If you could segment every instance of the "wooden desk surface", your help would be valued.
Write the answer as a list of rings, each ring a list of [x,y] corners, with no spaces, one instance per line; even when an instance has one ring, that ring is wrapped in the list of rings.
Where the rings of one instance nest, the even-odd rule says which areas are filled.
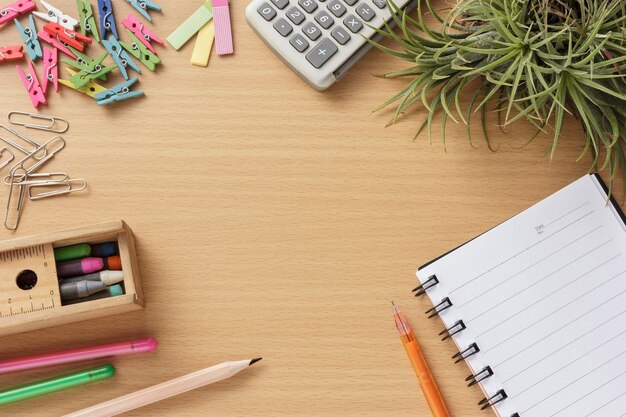
[[[582,148],[581,131],[576,120],[569,119],[555,161],[543,157],[551,137],[542,137],[520,150],[531,130],[521,122],[503,134],[492,120],[490,129],[499,152],[490,152],[476,132],[475,149],[468,144],[463,127],[449,122],[447,153],[442,149],[440,127],[435,125],[432,146],[424,137],[411,141],[422,110],[413,110],[395,126],[384,128],[390,113],[370,114],[372,109],[396,92],[405,81],[382,80],[370,74],[401,68],[405,63],[376,52],[370,53],[338,84],[323,94],[310,89],[282,64],[251,31],[244,19],[245,1],[231,4],[236,54],[230,57],[212,56],[208,69],[189,65],[193,42],[177,53],[170,47],[157,50],[164,63],[155,74],[144,71],[139,85],[147,98],[101,109],[90,99],[65,88],[41,112],[66,117],[72,126],[65,136],[69,146],[48,166],[88,180],[88,193],[28,203],[18,233],[1,232],[2,239],[124,218],[136,233],[146,309],[123,316],[115,316],[2,338],[0,356],[4,357],[147,336],[157,337],[161,345],[156,353],[112,360],[119,372],[115,379],[2,408],[0,415],[49,417],[67,413],[222,361],[263,356],[263,361],[235,378],[126,414],[130,416],[429,416],[428,409],[393,324],[390,302],[393,298],[409,317],[454,416],[471,417],[493,415],[475,407],[482,396],[478,388],[467,389],[463,381],[469,369],[450,360],[455,351],[452,342],[441,343],[436,335],[443,325],[424,316],[429,301],[412,297],[410,291],[417,283],[414,272],[420,264],[518,212],[586,173],[591,159],[574,162]],[[13,65],[0,66],[0,112],[33,110]],[[165,13],[156,16],[153,31],[164,38],[199,6],[199,2],[160,1]],[[0,377],[0,388],[86,366],[78,365]],[[0,45],[19,40],[15,27],[0,28]],[[114,1],[118,22],[131,8],[124,1]],[[75,15],[74,1],[56,0],[54,5]],[[29,132],[41,140],[49,135]]]

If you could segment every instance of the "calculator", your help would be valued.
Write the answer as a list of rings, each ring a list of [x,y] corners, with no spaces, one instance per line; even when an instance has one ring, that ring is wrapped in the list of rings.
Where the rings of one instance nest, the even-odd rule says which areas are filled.
[[[317,90],[325,90],[342,77],[372,46],[366,39],[380,40],[381,35],[376,33],[372,27],[382,28],[387,21],[393,27],[392,11],[388,8],[386,0],[253,0],[246,8],[246,18],[249,25],[270,48],[279,57],[306,82]],[[394,2],[400,9],[409,10],[415,8],[418,0],[398,0]]]

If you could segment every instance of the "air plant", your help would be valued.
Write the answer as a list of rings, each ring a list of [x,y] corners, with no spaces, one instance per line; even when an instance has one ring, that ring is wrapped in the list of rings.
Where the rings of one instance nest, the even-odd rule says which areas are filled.
[[[373,41],[375,46],[389,54],[410,62],[408,68],[384,74],[386,78],[410,78],[410,82],[397,94],[375,110],[394,104],[396,108],[390,121],[391,125],[412,106],[422,104],[427,111],[427,117],[419,124],[416,136],[426,127],[430,139],[434,116],[440,112],[445,146],[445,128],[448,120],[465,123],[470,141],[470,118],[480,116],[483,135],[489,146],[486,121],[488,106],[497,111],[500,126],[505,127],[524,117],[537,129],[532,139],[542,132],[554,133],[548,151],[551,159],[556,151],[566,115],[570,114],[579,120],[584,130],[584,147],[579,160],[590,152],[593,158],[591,171],[608,169],[611,188],[617,174],[621,171],[626,192],[626,160],[624,154],[626,133],[626,0],[461,0],[443,17],[435,11],[429,0],[418,3],[415,19],[388,0],[388,6],[399,14],[394,20],[399,28],[394,31],[389,26],[377,31],[394,44],[390,47]],[[428,13],[436,19],[437,28],[431,28],[424,22]],[[470,104],[463,106],[460,99],[467,96]]]

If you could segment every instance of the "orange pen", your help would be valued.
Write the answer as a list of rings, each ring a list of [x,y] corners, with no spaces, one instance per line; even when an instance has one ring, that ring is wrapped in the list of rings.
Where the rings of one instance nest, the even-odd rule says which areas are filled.
[[[414,334],[405,317],[396,307],[392,300],[395,323],[399,333],[402,342],[408,355],[419,381],[421,388],[434,417],[450,417],[450,414],[444,402],[443,398],[418,344]]]

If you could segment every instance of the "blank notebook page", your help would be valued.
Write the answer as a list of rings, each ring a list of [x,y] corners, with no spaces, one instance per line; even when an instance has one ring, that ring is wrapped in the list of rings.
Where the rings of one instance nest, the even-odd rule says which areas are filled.
[[[587,175],[530,208],[419,270],[418,277],[422,283],[435,274],[440,283],[428,290],[428,295],[435,306],[448,296],[453,306],[441,312],[440,316],[447,328],[462,319],[467,328],[452,337],[461,351],[476,342],[480,351],[466,359],[473,373],[489,365],[495,373],[480,384],[488,397],[503,389],[508,397],[492,407],[498,416],[509,417],[516,413],[521,417],[626,417],[626,252],[626,228],[614,206],[606,203],[606,194],[595,176]]]

